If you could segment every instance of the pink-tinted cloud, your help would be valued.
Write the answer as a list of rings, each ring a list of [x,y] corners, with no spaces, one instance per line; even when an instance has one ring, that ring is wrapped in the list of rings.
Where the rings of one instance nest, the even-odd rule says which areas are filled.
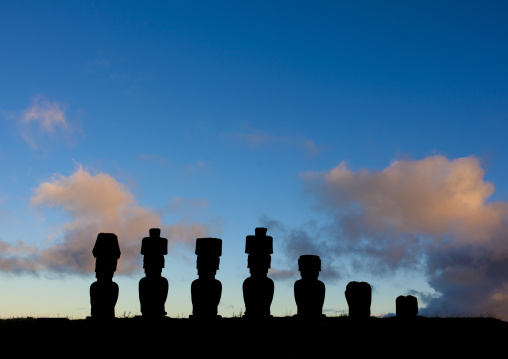
[[[307,183],[318,186],[318,192],[313,192],[319,196],[321,205],[334,210],[342,210],[349,209],[356,204],[361,208],[362,223],[367,224],[369,229],[376,230],[390,229],[406,233],[417,233],[440,234],[467,230],[467,240],[479,240],[484,236],[486,227],[491,230],[501,224],[502,216],[508,207],[506,203],[486,203],[494,191],[494,185],[483,180],[484,172],[476,158],[472,157],[461,158],[451,161],[442,156],[434,156],[418,161],[396,161],[384,170],[372,173],[366,170],[352,171],[343,163],[326,173],[309,172],[301,175]],[[311,187],[306,188],[312,191]]]
[[[403,160],[394,162],[382,171],[372,172],[365,170],[352,171],[344,162],[327,172],[308,172],[301,175],[307,192],[317,200],[318,207],[331,215],[333,219],[331,239],[326,242],[328,252],[332,251],[339,256],[346,256],[357,266],[378,273],[384,273],[401,268],[424,268],[430,285],[443,296],[430,301],[427,309],[432,312],[469,314],[493,312],[508,319],[508,302],[503,299],[508,297],[508,203],[487,201],[494,191],[494,184],[484,181],[484,172],[477,158],[467,157],[450,160],[443,156],[433,156],[420,160]]]
[[[32,205],[38,207],[61,208],[71,220],[63,225],[63,235],[52,241],[47,247],[35,249],[22,243],[15,245],[0,242],[0,270],[27,271],[46,270],[60,272],[89,273],[94,271],[94,260],[91,251],[99,232],[112,232],[118,236],[122,253],[118,266],[117,274],[128,274],[140,269],[141,262],[140,249],[141,239],[147,235],[150,228],[161,228],[163,235],[169,240],[171,249],[176,243],[192,243],[195,239],[206,235],[207,230],[206,226],[196,223],[181,222],[173,225],[162,224],[161,217],[152,210],[139,205],[129,189],[109,175],[104,173],[93,174],[79,166],[71,176],[58,175],[37,187],[31,201]]]

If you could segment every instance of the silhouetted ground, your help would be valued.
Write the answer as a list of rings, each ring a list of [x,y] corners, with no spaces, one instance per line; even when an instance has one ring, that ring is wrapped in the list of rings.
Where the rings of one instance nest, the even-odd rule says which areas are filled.
[[[96,322],[84,320],[50,319],[12,319],[0,320],[0,338],[3,347],[1,353],[4,358],[146,358],[164,357],[171,358],[210,358],[214,356],[221,358],[340,358],[383,356],[396,357],[421,357],[425,356],[440,357],[444,355],[493,355],[500,351],[505,355],[508,338],[508,323],[494,318],[430,318],[420,317],[410,320],[403,320],[396,318],[372,318],[365,320],[353,320],[347,317],[333,317],[314,322],[304,322],[288,316],[258,323],[241,318],[225,318],[211,322],[201,322],[188,319],[169,319],[157,322],[149,322],[139,318],[123,318],[108,322]]]

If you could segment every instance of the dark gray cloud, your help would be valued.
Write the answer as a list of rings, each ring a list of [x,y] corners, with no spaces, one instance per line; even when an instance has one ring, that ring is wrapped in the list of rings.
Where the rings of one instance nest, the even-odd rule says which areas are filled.
[[[323,232],[323,228],[314,222],[308,222],[302,228],[296,229],[288,229],[280,222],[264,215],[260,220],[261,224],[270,229],[270,233],[277,237],[281,242],[281,246],[285,256],[285,269],[279,269],[270,274],[273,279],[289,279],[289,273],[293,274],[292,278],[299,278],[298,265],[298,260],[301,255],[316,255],[320,256],[322,263],[322,270],[319,278],[334,281],[340,279],[342,275],[340,268],[340,264],[334,260],[334,252],[330,246],[329,242],[321,237]]]

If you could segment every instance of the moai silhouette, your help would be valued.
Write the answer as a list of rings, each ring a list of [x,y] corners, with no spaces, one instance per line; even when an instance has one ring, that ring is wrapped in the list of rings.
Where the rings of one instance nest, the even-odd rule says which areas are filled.
[[[115,316],[115,306],[118,298],[119,288],[117,284],[112,279],[117,267],[117,262],[121,254],[117,237],[114,233],[99,233],[92,252],[96,260],[96,264],[95,269],[97,281],[93,283],[90,288],[91,308],[91,318],[96,319],[113,319]]]
[[[266,236],[267,228],[259,227],[255,229],[255,236],[250,235],[246,237],[246,247],[245,251],[248,255],[248,266],[251,276],[244,281],[243,286],[243,293],[245,305],[245,318],[256,319],[263,319],[271,317],[270,310],[274,292],[274,283],[267,275],[271,262],[271,255],[273,252],[273,237]]]
[[[198,278],[192,282],[191,289],[191,295],[193,307],[193,314],[189,318],[198,319],[210,319],[221,318],[217,313],[217,308],[220,301],[222,290],[222,285],[220,281],[214,278],[219,267],[220,259],[222,252],[222,240],[218,238],[197,238],[195,253],[197,256],[197,264]]]
[[[418,312],[418,302],[416,297],[409,295],[407,296],[398,296],[396,299],[396,313],[397,317],[406,318],[413,318],[417,316]]]
[[[142,317],[150,319],[162,318],[166,317],[165,302],[167,298],[168,290],[168,282],[166,278],[162,277],[162,269],[165,263],[164,257],[167,253],[168,239],[159,237],[161,232],[159,228],[153,228],[149,230],[149,237],[142,238],[141,253],[143,256],[143,267],[145,271],[145,277],[140,280],[139,285],[139,297]]]
[[[321,261],[319,256],[315,255],[301,255],[298,261],[299,270],[301,274],[301,278],[294,283],[294,294],[297,307],[297,318],[314,319],[323,317],[322,310],[325,297],[325,287],[324,283],[317,279],[321,270]]]
[[[370,284],[366,282],[357,282],[353,281],[347,284],[345,294],[346,298],[349,308],[349,317],[354,318],[370,318],[371,293],[372,293]]]

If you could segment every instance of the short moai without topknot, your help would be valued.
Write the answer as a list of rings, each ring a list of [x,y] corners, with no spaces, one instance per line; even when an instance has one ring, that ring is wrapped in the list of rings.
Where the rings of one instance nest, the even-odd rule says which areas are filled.
[[[245,318],[256,319],[263,319],[271,317],[270,308],[273,299],[274,289],[274,282],[267,276],[271,263],[271,255],[273,252],[273,238],[266,235],[267,229],[259,227],[255,229],[255,235],[250,235],[246,237],[246,247],[245,251],[248,255],[248,266],[251,276],[244,281],[243,286],[243,293],[245,305]]]
[[[397,317],[404,318],[413,318],[417,316],[418,312],[418,302],[416,297],[409,295],[405,296],[400,296],[396,298],[396,313]]]
[[[165,304],[168,292],[168,280],[162,276],[162,270],[165,265],[164,255],[167,255],[168,240],[159,236],[161,232],[159,228],[153,228],[149,230],[149,237],[142,238],[141,253],[143,256],[143,266],[146,276],[139,281],[139,292],[140,308],[143,318],[153,319],[160,318],[164,318],[167,314],[165,310]]]
[[[324,283],[317,279],[321,270],[321,261],[319,256],[315,255],[301,255],[298,261],[299,270],[301,274],[301,278],[294,283],[294,294],[297,307],[297,317],[305,319],[314,319],[323,317],[322,310],[325,297],[325,287]]]
[[[192,282],[191,289],[191,295],[193,307],[193,313],[189,318],[196,319],[211,319],[220,318],[216,311],[221,298],[222,288],[221,282],[215,278],[216,273],[219,268],[220,258],[222,251],[222,240],[218,238],[197,238],[195,253],[197,256],[197,264],[198,278]]]
[[[349,308],[349,317],[354,318],[369,318],[371,313],[370,312],[371,300],[372,296],[372,292],[370,284],[366,282],[357,282],[353,281],[348,283],[346,287],[345,295]]]
[[[93,255],[96,259],[96,264],[95,269],[97,281],[93,283],[90,288],[91,314],[91,319],[113,319],[115,316],[115,306],[118,298],[119,288],[117,284],[112,279],[117,267],[117,262],[121,254],[117,236],[112,233],[99,233],[96,242],[92,251]]]

